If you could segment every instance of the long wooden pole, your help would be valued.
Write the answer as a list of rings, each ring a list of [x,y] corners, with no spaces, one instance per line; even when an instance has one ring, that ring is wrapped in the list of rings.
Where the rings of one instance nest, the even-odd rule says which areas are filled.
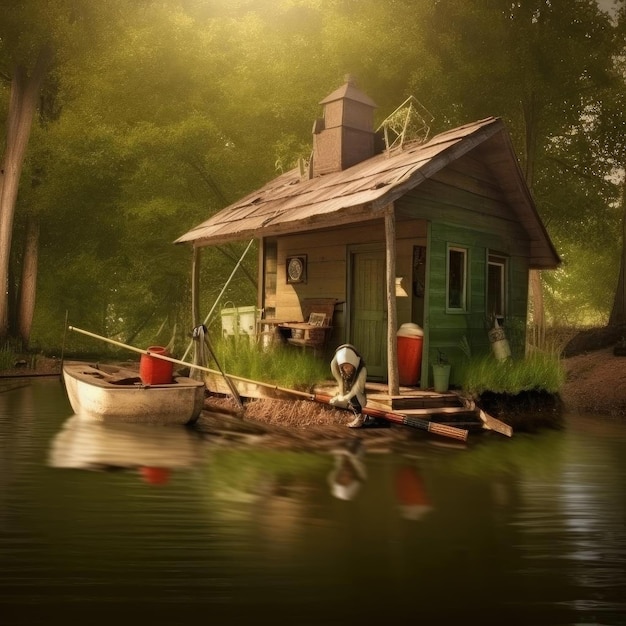
[[[98,339],[125,349],[142,354],[188,367],[209,373],[223,375],[223,373],[217,370],[180,360],[147,350],[148,349],[142,349],[102,336],[96,334],[73,326],[69,326],[68,329],[93,338]],[[238,378],[233,376],[228,375],[231,378]]]
[[[387,308],[387,352],[388,374],[388,388],[390,396],[399,395],[399,377],[397,355],[397,314],[395,284],[396,269],[396,239],[395,208],[392,202],[385,210],[386,268],[386,286]]]
[[[227,374],[202,366],[189,363],[122,343],[70,325],[68,330],[77,332],[138,353],[143,354],[210,373],[223,375],[228,378],[269,388],[275,391],[297,396],[309,400],[326,404],[330,404],[331,396],[325,394],[302,392],[233,375]],[[431,433],[464,441],[467,441],[468,431],[448,425],[439,424],[418,418],[414,418],[395,413],[373,408],[363,407],[362,412],[366,415],[381,418],[392,422],[417,428]]]
[[[199,365],[180,360],[160,354],[154,353],[148,350],[135,347],[73,326],[68,326],[69,330],[97,339],[128,350],[181,365],[209,373],[227,377],[228,379],[259,385],[281,392],[301,393],[291,390],[282,388],[275,385],[265,383],[230,374],[225,374],[220,371]]]
[[[200,325],[200,259],[201,255],[200,248],[194,245],[192,255],[191,291],[191,302],[193,326],[195,328]],[[194,341],[191,341],[182,359],[186,357]]]

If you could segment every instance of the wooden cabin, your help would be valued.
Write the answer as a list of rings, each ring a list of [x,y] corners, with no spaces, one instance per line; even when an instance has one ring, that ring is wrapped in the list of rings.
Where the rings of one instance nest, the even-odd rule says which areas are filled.
[[[514,357],[523,355],[527,317],[529,269],[554,269],[561,262],[536,210],[502,119],[493,117],[473,122],[426,139],[405,139],[393,145],[382,140],[383,132],[374,130],[375,103],[348,78],[345,84],[321,101],[324,117],[314,122],[312,160],[283,174],[190,230],[175,242],[193,244],[196,256],[202,247],[255,238],[259,240],[259,305],[268,321],[304,321],[305,304],[315,298],[335,302],[325,347],[328,357],[340,343],[353,343],[364,356],[370,379],[387,382],[390,394],[398,391],[396,330],[403,324],[413,322],[424,330],[420,388],[432,387],[431,365],[441,350],[452,365],[452,384],[455,376],[455,366],[471,350],[472,355],[490,351],[488,332],[496,317],[505,331]]]

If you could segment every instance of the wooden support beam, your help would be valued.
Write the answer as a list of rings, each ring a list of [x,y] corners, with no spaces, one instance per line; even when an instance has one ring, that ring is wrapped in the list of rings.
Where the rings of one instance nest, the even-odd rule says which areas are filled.
[[[397,350],[397,317],[395,284],[396,264],[396,244],[395,211],[394,204],[390,203],[385,211],[386,268],[386,292],[388,317],[387,322],[387,347],[388,381],[389,396],[399,395],[399,380]]]
[[[194,328],[201,324],[200,311],[200,261],[201,251],[199,247],[194,246],[193,249],[192,265],[191,284],[191,301],[193,326]]]

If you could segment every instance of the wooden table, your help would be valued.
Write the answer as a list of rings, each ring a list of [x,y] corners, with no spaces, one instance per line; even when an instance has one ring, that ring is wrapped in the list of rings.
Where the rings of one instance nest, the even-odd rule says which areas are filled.
[[[287,339],[288,344],[299,346],[303,348],[309,347],[313,349],[315,354],[321,349],[325,347],[329,334],[333,326],[323,325],[316,325],[305,322],[286,322],[279,325],[281,328],[288,329],[291,333],[291,337]]]
[[[286,320],[271,318],[258,320],[257,336],[260,337],[260,341],[263,348],[267,348],[273,344],[284,343],[286,338],[280,330],[284,324],[293,323]]]

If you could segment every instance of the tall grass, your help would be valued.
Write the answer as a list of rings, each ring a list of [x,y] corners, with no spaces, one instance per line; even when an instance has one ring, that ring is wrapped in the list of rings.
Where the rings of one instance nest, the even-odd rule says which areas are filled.
[[[218,341],[212,346],[223,370],[228,374],[288,388],[301,389],[308,389],[317,383],[330,377],[330,366],[327,359],[316,357],[310,352],[284,345],[272,346],[264,350],[259,344],[249,341],[246,337],[238,339],[227,337]]]
[[[217,340],[213,346],[221,367],[228,374],[292,389],[309,389],[317,383],[331,378],[329,359],[316,357],[310,352],[283,345],[279,345],[266,349],[246,338],[236,339],[229,337]],[[535,351],[523,359],[509,359],[499,362],[492,354],[465,358],[463,364],[453,365],[460,368],[459,382],[464,391],[476,394],[487,392],[514,394],[532,390],[556,393],[560,390],[565,380],[565,371],[557,351],[547,352]]]
[[[13,368],[16,358],[16,356],[12,348],[7,344],[0,348],[0,370],[7,370]]]
[[[565,381],[565,370],[557,353],[536,351],[519,360],[509,359],[502,361],[496,360],[493,355],[488,355],[470,358],[463,363],[461,374],[461,384],[464,390],[471,393],[478,394],[485,392],[504,393],[513,395],[526,391],[544,391],[550,393],[557,393]]]

